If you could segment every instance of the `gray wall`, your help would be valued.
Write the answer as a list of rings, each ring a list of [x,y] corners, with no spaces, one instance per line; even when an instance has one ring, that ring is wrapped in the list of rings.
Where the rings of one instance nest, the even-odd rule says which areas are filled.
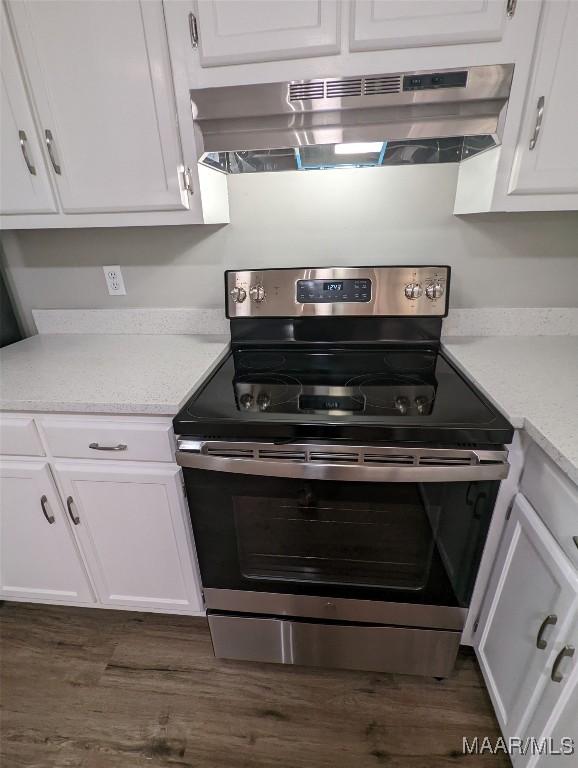
[[[230,178],[231,224],[226,226],[20,231],[5,247],[8,272],[23,315],[29,325],[31,308],[74,308],[166,306],[213,306],[222,304],[223,269],[237,267],[346,264],[449,263],[453,268],[453,307],[520,306],[578,306],[578,213],[505,214],[459,217],[451,215],[458,167],[451,165],[239,176]],[[127,297],[108,297],[101,265],[107,264],[121,264],[127,289]]]

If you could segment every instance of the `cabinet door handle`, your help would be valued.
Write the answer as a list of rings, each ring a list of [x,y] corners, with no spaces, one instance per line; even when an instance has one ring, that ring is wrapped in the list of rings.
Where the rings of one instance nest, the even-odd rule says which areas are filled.
[[[49,524],[53,524],[55,521],[55,517],[50,511],[48,507],[48,501],[46,495],[42,495],[40,501],[43,514]]]
[[[74,525],[78,525],[80,523],[80,519],[78,515],[74,511],[73,507],[74,503],[74,500],[72,496],[68,496],[66,502],[68,512],[71,519]]]
[[[30,159],[28,151],[28,140],[25,131],[19,130],[18,134],[20,147],[28,170],[31,175],[36,175],[36,171],[35,167]]]
[[[546,640],[543,639],[544,634],[548,626],[556,626],[558,619],[556,615],[548,615],[543,621],[540,627],[537,635],[536,644],[537,648],[541,650],[545,650],[548,644]]]
[[[551,677],[551,681],[558,683],[562,682],[564,675],[560,671],[560,666],[564,658],[571,658],[574,656],[575,650],[574,646],[566,645],[561,650],[555,660],[552,668]]]
[[[61,175],[61,166],[57,160],[56,155],[55,144],[53,136],[50,130],[45,130],[45,139],[47,148],[52,165],[54,170],[56,174]]]
[[[532,150],[534,149],[538,140],[541,128],[544,110],[545,102],[545,96],[539,96],[537,103],[537,107],[536,120],[533,135],[530,141],[529,145],[529,149]]]
[[[192,48],[195,49],[198,47],[198,42],[199,38],[198,33],[198,26],[196,16],[191,12],[188,17],[189,23],[189,30]]]
[[[127,445],[120,443],[116,445],[112,446],[107,446],[101,445],[97,442],[89,443],[89,448],[94,450],[105,451],[123,451],[127,449]]]

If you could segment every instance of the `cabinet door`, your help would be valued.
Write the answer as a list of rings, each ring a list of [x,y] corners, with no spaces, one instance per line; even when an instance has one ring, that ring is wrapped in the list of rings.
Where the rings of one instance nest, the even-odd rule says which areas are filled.
[[[504,736],[522,736],[541,695],[559,638],[564,636],[578,600],[578,580],[575,572],[552,537],[524,497],[519,494],[516,499],[503,543],[500,549],[477,630],[476,651]],[[546,647],[538,648],[539,638]],[[551,623],[545,620],[550,616],[555,617]]]
[[[509,192],[516,194],[547,193],[558,194],[578,193],[578,143],[577,139],[578,113],[578,3],[573,0],[547,0],[538,49],[515,159]]]
[[[130,0],[70,2],[66,0],[19,0],[10,2],[9,7],[24,58],[41,121],[42,139],[51,145],[52,170],[64,211],[70,213],[93,212],[117,212],[183,209],[188,207],[187,193],[181,190],[180,175],[183,167],[165,26],[161,0]]]
[[[496,41],[502,38],[504,25],[507,20],[506,0],[353,0],[352,5],[350,31],[350,47],[351,51],[375,50]]]
[[[73,517],[78,521],[74,528],[96,586],[99,599],[106,605],[125,606],[192,613],[202,609],[187,512],[181,482],[181,472],[176,466],[164,467],[126,463],[121,466],[103,462],[96,465],[62,462],[55,465],[57,478],[61,484]]]
[[[276,0],[270,3],[259,0],[197,0],[196,10],[199,39],[199,62],[202,67],[279,60],[339,53],[340,48],[340,11],[341,3],[337,0]]]
[[[6,598],[16,597],[33,600],[87,602],[93,602],[93,596],[73,537],[51,477],[47,463],[28,461],[3,461],[0,465],[1,486],[0,491],[0,594]]]
[[[531,764],[528,768],[576,768],[578,752],[578,675],[574,674],[573,685],[560,710],[556,710],[552,719],[552,729],[545,733],[545,738],[550,738],[554,749],[560,750],[561,754],[552,754],[540,757],[536,762]]]
[[[29,101],[27,95],[4,5],[0,6],[0,155],[2,167],[0,177],[0,214],[49,213],[57,210]]]

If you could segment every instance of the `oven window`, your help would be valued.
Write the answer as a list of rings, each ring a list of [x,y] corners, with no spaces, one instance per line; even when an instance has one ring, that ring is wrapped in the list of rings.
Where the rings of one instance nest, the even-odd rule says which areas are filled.
[[[383,486],[375,488],[367,499],[367,485],[360,500],[330,498],[312,484],[305,484],[297,498],[266,498],[255,496],[236,496],[233,500],[234,515],[239,564],[242,575],[248,579],[283,580],[418,591],[426,588],[431,568],[439,510],[427,510],[418,485],[399,485],[384,492]]]

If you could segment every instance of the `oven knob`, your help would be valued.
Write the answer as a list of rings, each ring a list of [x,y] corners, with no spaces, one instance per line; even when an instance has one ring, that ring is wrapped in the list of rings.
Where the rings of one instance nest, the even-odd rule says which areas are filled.
[[[253,301],[258,303],[262,302],[265,298],[266,294],[264,289],[262,285],[258,284],[250,288],[250,296]]]
[[[403,396],[398,396],[395,401],[395,406],[398,411],[403,415],[407,414],[410,404],[408,398]]]
[[[271,400],[270,395],[266,392],[261,392],[257,398],[257,405],[260,411],[265,411],[270,406]]]
[[[427,414],[428,400],[425,396],[419,396],[415,398],[415,403],[417,410],[419,414]]]
[[[418,283],[410,283],[405,286],[405,295],[407,299],[417,299],[421,297],[423,293],[423,287]]]
[[[434,300],[439,298],[443,295],[444,291],[443,285],[439,282],[435,282],[430,284],[426,286],[426,295],[430,300]]]
[[[230,291],[230,295],[234,303],[241,303],[245,301],[246,297],[246,291],[241,287],[235,287]]]
[[[250,409],[253,403],[253,397],[250,393],[246,393],[241,396],[239,400],[241,407],[246,410]]]

